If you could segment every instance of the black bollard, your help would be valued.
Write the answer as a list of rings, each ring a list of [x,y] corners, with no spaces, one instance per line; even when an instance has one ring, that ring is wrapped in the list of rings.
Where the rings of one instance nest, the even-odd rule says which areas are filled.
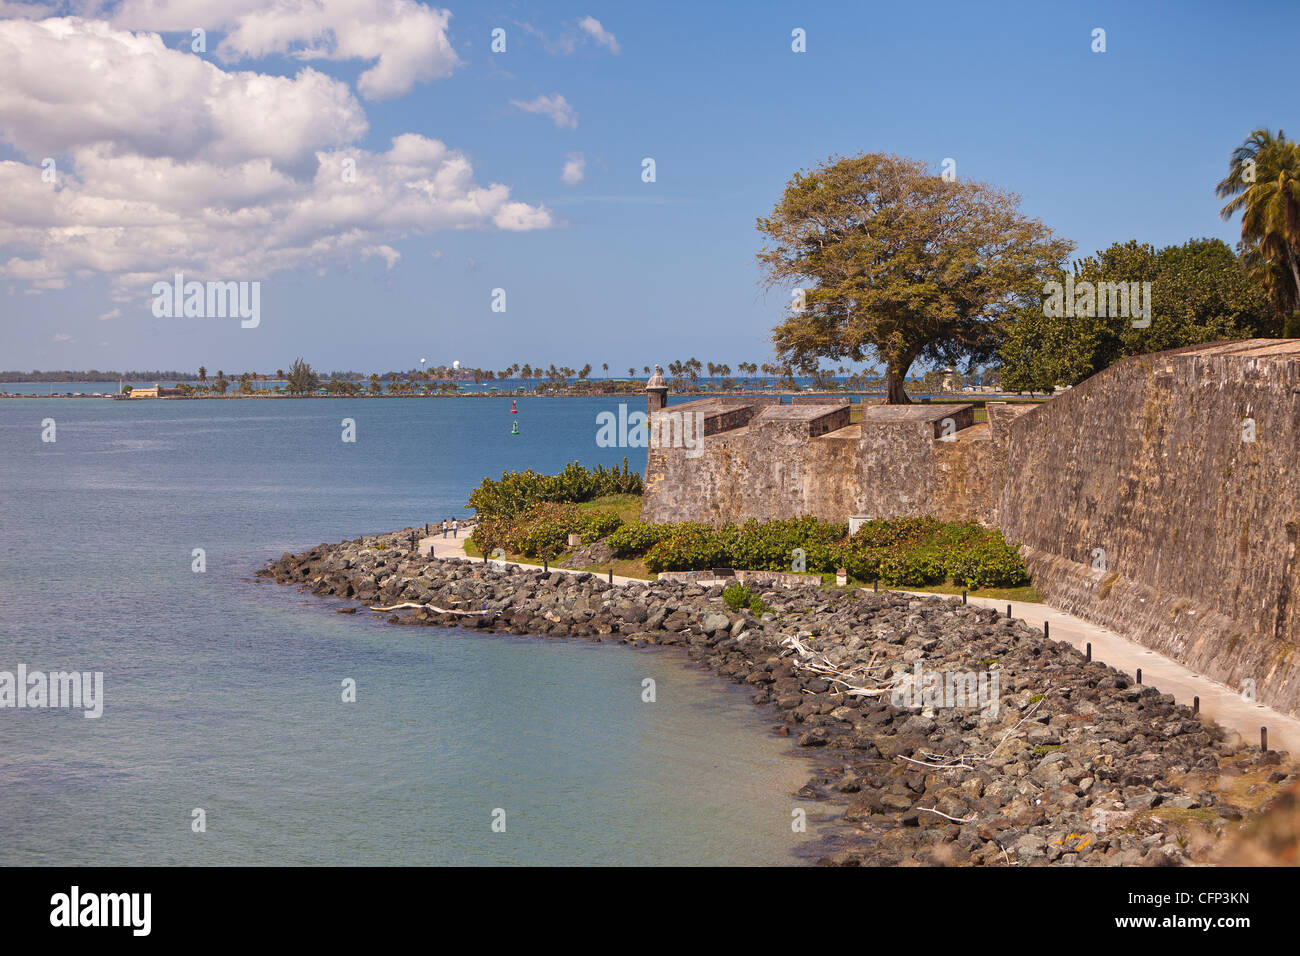
[[[1092,646],[1089,641],[1086,645],[1086,655],[1085,659],[1087,663],[1092,661]]]
[[[544,573],[549,573],[549,565],[548,560],[544,557]]]
[[[1140,667],[1136,671],[1136,684],[1141,685],[1142,683],[1142,672]]]
[[[878,592],[879,588],[879,579],[873,579],[873,592]]]
[[[608,583],[612,586],[614,582],[613,580],[614,574],[612,566],[608,574]]]
[[[1262,752],[1268,752],[1267,730],[1267,726],[1261,726],[1260,731],[1260,746]]]
[[[962,601],[963,605],[967,605],[967,591],[963,589],[962,596]]]
[[[1193,701],[1193,714],[1199,714],[1200,705],[1199,696],[1194,696]]]
[[[1007,618],[1011,620],[1012,614],[1012,605],[1009,603],[1007,606]]]
[[[1045,639],[1050,639],[1050,622],[1045,621],[1043,626],[1043,630]]]

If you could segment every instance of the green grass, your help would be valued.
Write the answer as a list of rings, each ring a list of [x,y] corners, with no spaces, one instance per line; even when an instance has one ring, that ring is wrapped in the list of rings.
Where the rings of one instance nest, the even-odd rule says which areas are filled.
[[[616,559],[612,561],[596,565],[585,566],[582,570],[603,576],[607,574],[612,566],[615,575],[650,581],[656,580],[657,575],[647,570],[641,561],[634,559]]]
[[[580,511],[595,511],[612,513],[618,516],[624,523],[628,523],[639,520],[641,511],[642,497],[638,495],[628,494],[614,494],[577,504]]]

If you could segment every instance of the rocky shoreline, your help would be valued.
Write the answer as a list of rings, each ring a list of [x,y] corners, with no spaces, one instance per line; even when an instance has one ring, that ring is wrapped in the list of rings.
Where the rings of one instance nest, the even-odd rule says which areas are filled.
[[[1296,777],[1280,753],[1242,744],[1172,699],[1016,620],[950,599],[885,592],[774,588],[760,592],[769,609],[758,618],[748,609],[730,610],[720,588],[663,582],[610,586],[603,577],[423,556],[411,545],[420,530],[410,528],[284,555],[257,575],[313,592],[384,609],[392,624],[456,626],[540,637],[579,638],[681,648],[698,665],[753,688],[752,700],[780,720],[776,733],[793,738],[813,758],[815,772],[798,794],[824,839],[821,863],[835,865],[1174,865],[1214,862],[1214,844]]]

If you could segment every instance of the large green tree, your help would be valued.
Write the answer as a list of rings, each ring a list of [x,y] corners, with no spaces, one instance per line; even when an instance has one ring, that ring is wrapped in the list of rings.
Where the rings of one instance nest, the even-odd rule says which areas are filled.
[[[1243,258],[1255,279],[1266,289],[1278,310],[1285,315],[1300,307],[1300,143],[1288,140],[1280,128],[1276,135],[1262,127],[1254,131],[1231,155],[1228,174],[1216,187],[1217,196],[1229,200],[1219,213],[1226,221],[1241,212]]]
[[[812,171],[795,173],[770,217],[758,219],[757,226],[768,242],[758,255],[767,288],[803,289],[803,303],[795,301],[787,318],[772,331],[777,355],[788,365],[810,373],[821,359],[862,361],[874,356],[884,363],[888,404],[909,403],[903,381],[917,359],[944,365],[986,361],[997,351],[999,323],[1041,284],[1044,272],[1059,265],[1074,247],[1042,224],[1021,214],[1018,197],[982,183],[948,179],[930,173],[923,161],[875,153],[828,160]]]
[[[1278,335],[1278,318],[1231,248],[1219,239],[1196,239],[1159,250],[1131,239],[1073,263],[1072,283],[1075,290],[1083,283],[1151,283],[1149,298],[1141,296],[1149,310],[1149,323],[1131,307],[1127,316],[1100,308],[1103,296],[1096,296],[1095,307],[1066,315],[1044,309],[1041,299],[1020,304],[1005,325],[1001,347],[1001,386],[1010,390],[1050,390],[1056,385],[1073,385],[1125,357],[1213,341]],[[1047,282],[1065,283],[1064,271],[1045,277]]]

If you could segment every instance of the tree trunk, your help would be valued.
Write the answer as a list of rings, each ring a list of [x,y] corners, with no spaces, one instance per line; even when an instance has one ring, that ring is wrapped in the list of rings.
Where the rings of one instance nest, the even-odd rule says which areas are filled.
[[[898,369],[892,364],[888,364],[886,370],[885,380],[886,384],[886,395],[885,404],[889,405],[912,404],[911,399],[907,395],[904,388],[904,376],[907,368]]]

